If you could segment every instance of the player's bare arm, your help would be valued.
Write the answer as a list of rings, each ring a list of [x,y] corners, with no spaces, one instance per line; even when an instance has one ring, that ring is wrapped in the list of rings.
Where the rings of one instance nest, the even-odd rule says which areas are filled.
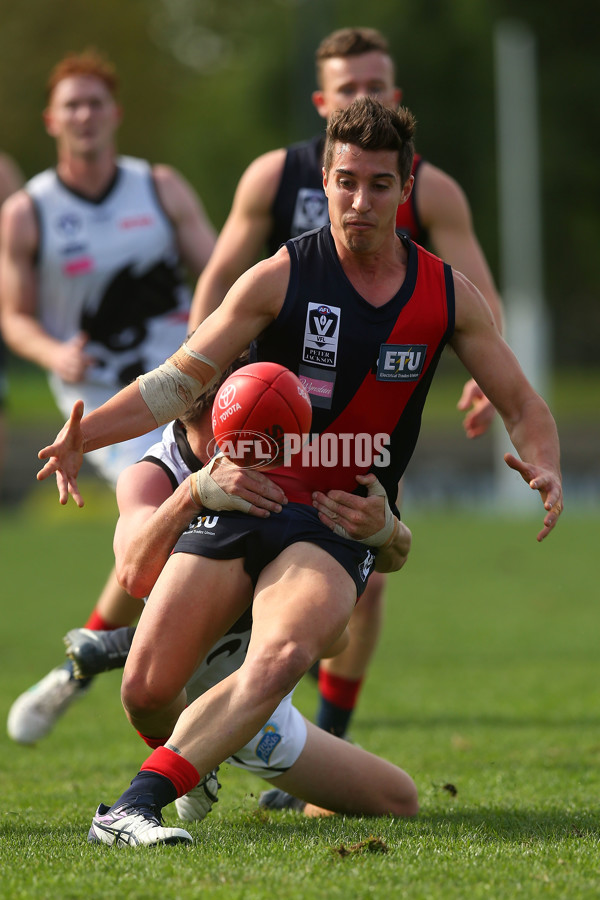
[[[115,531],[114,544],[117,577],[122,585],[132,596],[143,597],[148,595],[180,535],[199,512],[199,508],[190,491],[190,481],[195,475],[189,476],[173,492],[170,480],[162,468],[149,461],[142,461],[124,470],[117,484],[117,499],[120,515]],[[212,473],[216,482],[224,492],[249,500],[248,513],[260,517],[268,516],[270,511],[279,512],[285,499],[283,491],[262,473],[245,471],[224,459],[225,464]]]
[[[477,286],[489,305],[499,331],[503,333],[503,308],[492,275],[474,230],[471,211],[466,197],[460,185],[446,173],[424,161],[421,167],[419,179],[419,212],[422,220],[429,233],[434,251]],[[466,413],[463,424],[467,437],[474,438],[486,432],[494,418],[495,410],[474,380],[470,379],[465,385],[457,405],[458,409]]]
[[[535,391],[525,376],[516,358],[497,330],[488,307],[479,291],[460,273],[454,272],[456,299],[456,328],[451,343],[458,356],[501,415],[509,436],[519,455],[520,460],[510,454],[505,457],[508,465],[518,470],[533,490],[539,491],[545,509],[544,526],[538,535],[538,541],[543,540],[555,525],[563,508],[559,442],[555,422],[546,403]]]
[[[19,190],[22,186],[25,180],[22,172],[14,160],[6,154],[0,154],[0,205],[12,194]]]
[[[38,245],[38,227],[32,203],[25,191],[19,191],[6,201],[2,208],[0,231],[0,292],[2,316],[2,330],[6,343],[15,353],[48,370],[54,372],[66,381],[75,382],[81,379],[92,360],[85,352],[86,335],[76,335],[68,342],[59,341],[48,334],[37,319],[35,259]]]
[[[113,543],[117,578],[122,586],[134,597],[144,597],[150,592],[176,541],[195,513],[195,508],[188,491],[182,491],[180,486],[174,493],[168,475],[158,466],[150,462],[143,461],[125,469],[118,480],[116,493],[120,516],[117,522]]]
[[[272,227],[271,210],[285,161],[285,150],[276,150],[261,156],[251,164],[240,179],[229,215],[222,229],[210,260],[197,284],[190,314],[190,330],[194,329],[217,308],[231,287],[239,277],[259,260]]]
[[[153,169],[153,176],[157,192],[164,209],[175,228],[178,247],[182,258],[192,275],[197,276],[203,271],[215,246],[216,234],[199,198],[189,183],[171,167],[164,165],[155,165]]]

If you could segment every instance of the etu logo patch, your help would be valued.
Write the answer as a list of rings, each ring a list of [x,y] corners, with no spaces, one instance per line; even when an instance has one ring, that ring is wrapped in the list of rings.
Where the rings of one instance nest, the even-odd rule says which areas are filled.
[[[422,372],[426,357],[427,345],[416,344],[408,345],[382,344],[380,348],[376,377],[378,381],[409,381],[418,380]]]

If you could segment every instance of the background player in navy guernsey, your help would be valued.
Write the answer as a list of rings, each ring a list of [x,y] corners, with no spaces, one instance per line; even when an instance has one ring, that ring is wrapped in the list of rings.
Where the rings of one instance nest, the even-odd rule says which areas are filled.
[[[115,141],[122,113],[117,101],[117,77],[112,66],[98,54],[90,52],[61,59],[49,75],[44,121],[48,134],[56,141],[57,165],[33,178],[3,206],[0,237],[0,292],[2,303],[2,329],[9,348],[47,371],[57,405],[66,415],[76,398],[83,397],[88,409],[98,407],[124,385],[159,362],[179,345],[186,335],[191,294],[182,269],[182,262],[195,278],[206,264],[214,243],[214,232],[192,187],[172,168],[117,155]],[[13,740],[31,744],[49,732],[60,714],[90,685],[74,681],[68,667],[60,665],[15,701],[9,713],[8,730]],[[142,607],[122,590],[112,572],[86,624],[91,628],[110,628],[130,623]],[[100,474],[113,485],[121,469],[138,459],[149,443],[146,439],[104,449],[90,458]]]
[[[193,328],[219,304],[235,280],[261,257],[264,248],[273,255],[285,241],[328,222],[328,209],[322,181],[322,156],[325,137],[323,133],[307,141],[265,154],[254,160],[240,179],[229,215],[195,292],[190,323]],[[396,228],[418,243],[428,246],[467,277],[479,288],[492,309],[497,324],[502,331],[502,309],[495,285],[473,228],[471,213],[463,191],[452,177],[415,154],[412,171],[415,181],[409,199],[398,207]],[[394,66],[387,40],[380,32],[369,28],[342,28],[323,38],[316,52],[316,86],[311,100],[325,121],[336,109],[344,108],[358,96],[371,95],[390,107],[397,107],[403,93],[396,84]],[[349,648],[338,657],[325,661],[319,668],[320,699],[316,722],[337,734],[345,734],[382,624],[386,576],[378,572],[369,579],[367,590],[353,616]],[[465,410],[464,429],[470,438],[482,433],[490,424],[495,411],[471,379],[465,386],[458,408]],[[301,377],[309,387],[315,407],[326,405],[330,396],[331,383],[326,370],[305,358]]]
[[[166,742],[151,755],[129,787],[110,808],[101,807],[93,822],[109,843],[126,830],[131,840],[151,827],[154,844],[170,839],[156,819],[163,807],[195,786],[201,777],[250,739],[307,669],[343,631],[372,566],[388,572],[402,567],[410,550],[411,532],[394,514],[378,479],[351,455],[343,468],[343,486],[331,489],[319,463],[289,472],[283,467],[272,471],[270,478],[285,489],[289,502],[281,512],[262,519],[225,511],[207,528],[192,528],[181,537],[149,596],[124,672],[122,699],[130,722],[147,737]],[[146,374],[83,419],[83,404],[78,402],[54,443],[39,452],[47,461],[38,477],[42,480],[56,473],[60,499],[82,502],[76,479],[85,451],[147,431],[181,413],[251,341],[290,320],[287,336],[295,348],[300,366],[304,334],[297,331],[289,298],[296,296],[300,308],[323,298],[298,292],[304,262],[324,240],[335,281],[345,282],[342,314],[350,318],[375,315],[390,321],[386,345],[376,355],[369,343],[352,405],[364,389],[371,400],[396,407],[383,423],[392,430],[387,451],[397,479],[406,461],[399,426],[410,406],[410,439],[439,350],[446,340],[498,410],[519,456],[507,453],[505,459],[541,497],[545,514],[537,539],[544,540],[556,525],[563,505],[557,427],[545,401],[535,393],[497,329],[484,298],[464,276],[395,233],[396,208],[410,196],[414,121],[408,110],[392,111],[371,98],[360,98],[328,121],[324,176],[331,226],[296,240],[304,246],[295,269],[289,244],[242,275],[217,309],[165,366]],[[241,668],[185,708],[181,691],[198,660],[252,602],[254,631]],[[426,344],[426,360],[406,391],[407,346]],[[366,404],[355,405],[354,436],[375,439]],[[423,309],[414,301],[423,276],[436,292]],[[335,387],[354,377],[342,353]],[[399,359],[398,377],[390,381],[388,363]],[[206,592],[202,604],[197,602],[198,583]],[[338,306],[336,295],[327,298],[332,307]],[[331,424],[337,429],[344,412]],[[398,390],[398,404],[389,394]]]

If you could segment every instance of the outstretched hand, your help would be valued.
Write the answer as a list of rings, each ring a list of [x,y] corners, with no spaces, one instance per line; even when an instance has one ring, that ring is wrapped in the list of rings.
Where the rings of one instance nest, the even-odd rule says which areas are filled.
[[[537,540],[542,541],[554,527],[563,509],[563,498],[561,482],[558,474],[546,469],[526,463],[511,453],[505,453],[504,458],[507,465],[514,470],[520,473],[523,480],[527,482],[532,490],[537,490],[540,494],[547,513],[544,519],[544,528],[537,534]]]
[[[467,438],[473,439],[485,433],[489,428],[495,416],[496,409],[482,391],[474,379],[470,379],[464,386],[461,396],[457,404],[457,409],[467,412],[462,422]]]
[[[42,469],[37,473],[37,480],[42,481],[56,473],[57,485],[60,503],[64,506],[68,501],[68,497],[70,493],[79,508],[83,507],[84,503],[77,486],[77,476],[83,460],[83,435],[80,422],[83,416],[84,408],[83,400],[78,400],[74,405],[69,419],[58,434],[54,443],[40,450],[37,457],[42,460],[48,460]]]

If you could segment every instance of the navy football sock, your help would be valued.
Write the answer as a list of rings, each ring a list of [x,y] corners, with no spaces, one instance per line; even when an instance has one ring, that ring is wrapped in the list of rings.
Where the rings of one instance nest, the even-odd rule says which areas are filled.
[[[166,776],[150,771],[138,772],[132,781],[130,786],[112,806],[111,809],[124,805],[129,805],[136,807],[149,806],[155,808],[159,811],[177,798],[177,791],[174,785]]]
[[[353,710],[343,709],[320,696],[320,703],[316,718],[316,724],[322,729],[339,737],[344,737],[346,733],[352,716]]]

